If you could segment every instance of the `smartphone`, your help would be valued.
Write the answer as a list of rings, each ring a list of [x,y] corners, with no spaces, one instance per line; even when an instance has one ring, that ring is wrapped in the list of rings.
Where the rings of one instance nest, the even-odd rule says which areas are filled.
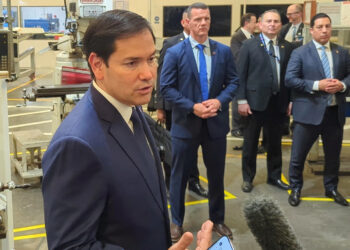
[[[223,236],[218,240],[213,244],[213,245],[208,248],[208,250],[234,250],[234,248],[230,240],[227,236]]]

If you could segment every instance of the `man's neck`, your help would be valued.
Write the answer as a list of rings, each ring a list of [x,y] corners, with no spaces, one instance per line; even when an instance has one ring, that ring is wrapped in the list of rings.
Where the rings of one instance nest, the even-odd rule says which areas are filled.
[[[276,39],[277,35],[275,35],[267,34],[263,33],[264,35],[265,36],[271,40],[272,40]]]
[[[248,29],[244,27],[241,28],[243,29],[250,34],[253,34],[253,32]]]
[[[300,24],[302,21],[300,20],[298,21],[292,22],[292,25],[296,26]]]
[[[205,42],[208,38],[208,36],[206,35],[200,36],[196,36],[192,34],[191,33],[191,37],[196,41],[201,44]]]

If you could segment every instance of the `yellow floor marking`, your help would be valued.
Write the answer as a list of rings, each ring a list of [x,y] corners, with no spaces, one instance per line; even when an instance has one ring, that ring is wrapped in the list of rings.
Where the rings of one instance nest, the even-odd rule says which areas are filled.
[[[52,73],[53,72],[51,72],[44,74],[40,75],[32,80],[31,80],[19,85],[18,86],[7,91],[7,93],[10,93],[17,89],[27,85],[33,82],[46,76]]]
[[[40,224],[40,225],[29,226],[29,227],[16,228],[12,231],[16,232],[14,233],[19,232],[33,230],[41,228],[45,228],[45,225],[44,224]]]
[[[18,236],[14,237],[15,242],[17,240],[32,239],[37,238],[41,238],[46,237],[46,233],[42,233],[40,234],[35,234],[22,236]]]

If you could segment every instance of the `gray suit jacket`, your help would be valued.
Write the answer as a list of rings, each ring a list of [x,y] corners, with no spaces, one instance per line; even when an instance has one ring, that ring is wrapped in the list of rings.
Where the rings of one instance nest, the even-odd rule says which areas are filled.
[[[308,124],[319,125],[322,121],[327,105],[327,101],[328,93],[321,91],[314,91],[312,90],[314,82],[326,78],[318,52],[313,42],[312,41],[293,51],[287,68],[285,80],[286,82],[286,86],[293,89],[293,108],[292,112],[294,121]],[[338,107],[339,114],[338,116],[340,124],[344,124],[345,120],[345,98],[350,86],[350,59],[349,52],[345,49],[337,44],[331,43],[331,47],[333,62],[333,74],[335,78],[345,83],[347,87],[347,91],[342,93],[339,92],[335,94]]]
[[[244,41],[247,40],[247,39],[245,35],[240,28],[237,32],[235,32],[231,39],[230,46],[232,53],[233,54],[236,65],[237,66],[238,66],[238,62],[239,54],[240,49]]]

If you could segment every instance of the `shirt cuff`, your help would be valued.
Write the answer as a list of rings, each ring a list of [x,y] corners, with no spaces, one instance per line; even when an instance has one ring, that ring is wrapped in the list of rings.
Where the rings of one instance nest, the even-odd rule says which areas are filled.
[[[341,82],[341,83],[343,86],[343,90],[339,91],[341,92],[342,92],[342,93],[346,91],[347,87],[344,82]]]
[[[315,91],[319,91],[319,81],[314,81],[313,87],[312,90]]]
[[[240,104],[247,104],[248,103],[246,99],[240,99],[242,100],[238,100],[237,103]]]

